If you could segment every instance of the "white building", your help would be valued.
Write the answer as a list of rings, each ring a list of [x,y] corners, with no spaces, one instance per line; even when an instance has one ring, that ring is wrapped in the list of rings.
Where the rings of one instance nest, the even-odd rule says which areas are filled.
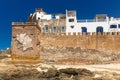
[[[66,19],[65,26],[66,24],[65,29],[66,29],[65,32],[66,34],[71,33],[71,34],[75,33],[78,34],[76,33],[81,33],[85,32],[83,33],[87,32],[85,33],[90,32],[88,33],[97,32],[119,32],[120,30],[120,18],[117,18],[109,17],[105,14],[102,14],[96,15],[94,19],[78,20],[76,15],[76,11],[67,11],[66,9],[66,14],[64,14],[54,15],[45,13],[40,7],[39,9],[37,9],[35,13],[30,16],[31,19],[33,19],[32,17],[34,16],[36,21],[41,20],[50,20],[48,21],[55,19]]]
[[[94,19],[90,20],[89,19],[83,20],[77,20],[76,11],[66,11],[66,34],[70,33],[69,32],[73,34],[74,32],[78,33],[78,32],[82,33],[80,32],[87,32],[85,33],[90,32],[90,33],[95,32],[119,32],[120,30],[120,19],[119,18],[115,18],[111,17],[110,18],[106,15],[104,14],[96,15],[96,17]]]

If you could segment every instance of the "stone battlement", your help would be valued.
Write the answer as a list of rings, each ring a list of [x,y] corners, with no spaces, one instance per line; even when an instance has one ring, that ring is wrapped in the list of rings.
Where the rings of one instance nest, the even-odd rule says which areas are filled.
[[[70,36],[96,36],[94,35],[99,36],[120,36],[120,32],[102,32],[104,33],[98,32],[99,33],[94,32],[90,33],[91,32],[86,33],[85,32],[81,33],[67,33],[69,34],[63,33],[42,33],[42,34],[47,36],[48,34],[49,38],[51,36],[67,36],[65,37]]]

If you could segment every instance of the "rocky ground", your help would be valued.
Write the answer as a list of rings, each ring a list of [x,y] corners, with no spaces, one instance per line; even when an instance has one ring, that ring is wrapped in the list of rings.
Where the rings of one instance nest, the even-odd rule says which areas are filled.
[[[30,62],[20,61],[12,61],[10,56],[7,56],[10,54],[5,54],[5,53],[0,56],[0,80],[120,80],[120,62],[119,64],[120,58],[120,54],[118,53],[116,54],[111,52],[107,52],[94,50],[82,50],[78,48],[75,49],[71,48],[59,49],[44,49],[42,53],[41,51],[41,63]]]
[[[106,67],[106,69],[105,71],[104,67],[105,68],[105,66],[109,66],[105,64],[103,68],[101,66],[100,64],[99,66],[97,65],[92,66],[94,65],[49,65],[40,63],[36,64],[22,64],[18,63],[16,64],[0,63],[0,80],[120,80],[120,70],[119,70],[120,68],[116,70],[114,70],[114,66],[113,67],[113,68]],[[104,70],[101,70],[99,67],[100,67]],[[110,70],[108,69],[113,69],[113,70],[108,71]],[[119,65],[120,67],[120,64]]]

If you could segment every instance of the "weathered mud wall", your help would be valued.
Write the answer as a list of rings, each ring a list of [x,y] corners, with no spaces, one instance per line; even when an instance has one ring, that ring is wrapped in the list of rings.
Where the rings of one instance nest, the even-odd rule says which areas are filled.
[[[15,60],[35,60],[39,59],[39,54],[40,50],[39,52],[40,42],[38,41],[38,37],[36,37],[40,34],[40,30],[37,26],[36,23],[12,23],[12,59]]]
[[[41,43],[41,45],[40,43],[41,47],[47,48],[51,48],[64,47],[70,47],[75,48],[79,47],[81,49],[94,49],[98,50],[107,51],[116,52],[116,53],[120,52],[120,42],[119,44],[120,38],[120,33],[102,33],[104,34],[98,33],[99,34],[93,33],[91,36],[88,32],[87,36],[86,34],[82,34],[81,36],[80,32],[78,35],[73,34],[73,35],[68,34],[70,35],[61,34],[63,35],[48,34],[43,34],[38,36],[40,37],[39,39]]]
[[[109,63],[113,61],[117,61],[116,62],[120,60],[120,42],[119,44],[120,38],[120,33],[106,33],[100,34],[100,32],[97,36],[94,32],[92,35],[87,34],[69,35],[62,34],[60,35],[52,34],[48,33],[50,34],[42,34],[38,36],[40,37],[39,39],[41,43],[40,46],[41,44],[42,50],[41,48],[40,59],[45,63],[49,63],[66,64],[73,64],[71,65],[78,64],[88,64],[105,63]]]

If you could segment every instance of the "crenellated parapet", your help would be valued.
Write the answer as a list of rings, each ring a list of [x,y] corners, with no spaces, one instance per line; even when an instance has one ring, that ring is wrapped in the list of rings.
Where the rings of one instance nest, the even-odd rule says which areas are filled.
[[[76,32],[71,33],[69,32],[68,34],[64,33],[41,33],[42,35],[51,36],[120,36],[120,32],[106,32],[100,33],[102,32],[95,33],[97,32],[93,32],[89,33],[91,32],[85,33],[86,32],[80,33],[81,32],[76,33]]]

